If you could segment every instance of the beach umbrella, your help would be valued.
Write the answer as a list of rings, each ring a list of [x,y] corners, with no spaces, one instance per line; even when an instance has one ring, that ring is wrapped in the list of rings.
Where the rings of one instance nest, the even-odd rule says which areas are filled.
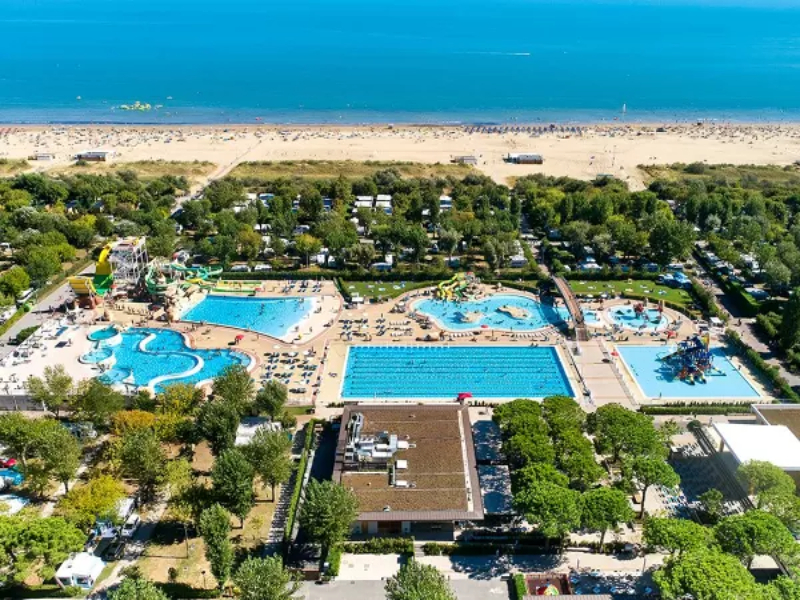
[[[487,329],[490,327],[486,324],[482,324],[481,327],[481,329]]]
[[[457,399],[460,401],[465,400],[463,399],[473,398],[473,394],[468,392],[463,392],[458,394]]]
[[[618,357],[619,355],[618,351],[617,350],[613,350],[611,353],[612,356]]]
[[[243,334],[239,334],[235,336],[236,341],[241,341],[245,339],[245,337]]]

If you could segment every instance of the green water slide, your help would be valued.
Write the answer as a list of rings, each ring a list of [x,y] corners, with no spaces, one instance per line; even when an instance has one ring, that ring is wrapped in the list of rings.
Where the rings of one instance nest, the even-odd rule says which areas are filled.
[[[153,262],[149,267],[145,277],[146,288],[151,295],[159,296],[164,295],[169,287],[179,282],[167,277],[164,282],[159,282],[157,277],[165,271],[169,271],[184,274],[183,282],[190,283],[196,283],[203,284],[208,278],[218,277],[223,271],[222,267],[211,268],[199,267],[187,267],[177,263],[161,264]]]

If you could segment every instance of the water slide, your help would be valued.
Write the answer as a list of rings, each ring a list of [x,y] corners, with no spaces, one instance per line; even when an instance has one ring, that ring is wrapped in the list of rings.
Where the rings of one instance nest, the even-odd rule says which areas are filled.
[[[183,282],[190,283],[194,283],[203,286],[208,286],[213,285],[206,281],[207,279],[219,276],[222,272],[222,267],[215,268],[195,267],[187,267],[178,263],[161,263],[153,262],[149,267],[145,277],[145,281],[146,287],[149,293],[156,296],[164,295],[169,287],[181,282],[167,277],[164,271],[168,271],[185,274],[185,278]],[[164,275],[164,281],[158,281],[158,274]]]
[[[458,273],[449,280],[442,282],[438,285],[438,290],[441,298],[445,300],[452,300],[456,293],[463,297],[463,291],[468,285],[466,278],[463,273]]]
[[[78,296],[104,296],[111,287],[113,280],[112,264],[108,260],[113,248],[113,243],[108,243],[103,248],[99,256],[95,266],[95,275],[91,277],[81,275],[70,277],[68,281],[74,293]]]

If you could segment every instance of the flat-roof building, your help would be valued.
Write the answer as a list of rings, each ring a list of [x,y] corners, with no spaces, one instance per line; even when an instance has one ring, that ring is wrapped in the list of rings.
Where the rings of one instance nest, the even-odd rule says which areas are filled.
[[[543,164],[543,157],[539,154],[519,153],[517,154],[508,154],[506,161],[514,164]]]
[[[483,520],[484,512],[471,428],[467,408],[463,406],[418,406],[353,405],[345,407],[337,447],[333,479],[354,492],[359,501],[359,515],[353,532],[361,535],[410,534],[433,531],[454,531],[456,521]]]

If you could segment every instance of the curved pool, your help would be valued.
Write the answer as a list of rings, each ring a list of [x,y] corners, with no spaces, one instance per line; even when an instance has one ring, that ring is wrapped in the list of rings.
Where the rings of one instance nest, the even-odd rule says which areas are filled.
[[[113,324],[111,326],[101,329],[95,331],[91,333],[87,336],[90,341],[102,341],[107,340],[113,337],[119,333],[118,329]]]
[[[189,322],[214,324],[244,329],[278,338],[283,338],[310,316],[316,306],[316,299],[309,297],[267,298],[227,296],[209,294],[182,315],[181,320]]]
[[[95,364],[100,363],[112,357],[113,355],[113,350],[108,347],[100,347],[84,354],[80,357],[80,361],[87,364]]]
[[[563,323],[568,315],[567,309],[543,303],[525,296],[505,294],[491,296],[482,300],[456,302],[443,300],[425,299],[413,303],[413,309],[433,319],[442,329],[455,330],[468,330],[486,327],[510,331],[533,331],[550,325]]]
[[[671,320],[657,309],[648,309],[638,314],[632,305],[626,305],[624,306],[616,306],[608,309],[607,314],[612,323],[625,329],[650,332],[661,331],[668,327]]]
[[[251,360],[246,354],[226,349],[192,349],[186,343],[182,334],[174,330],[147,328],[131,328],[121,334],[121,344],[110,349],[115,357],[114,367],[99,377],[106,383],[123,383],[147,387],[152,385],[157,393],[163,391],[164,386],[174,383],[185,383],[194,384],[214,378],[230,365],[238,365],[249,366]]]

